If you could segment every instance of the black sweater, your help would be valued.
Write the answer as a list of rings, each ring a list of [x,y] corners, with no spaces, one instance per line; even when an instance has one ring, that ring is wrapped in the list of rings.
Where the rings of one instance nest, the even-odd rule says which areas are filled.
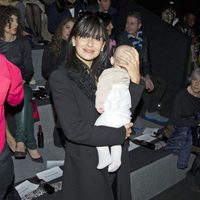
[[[186,88],[184,88],[177,94],[174,102],[173,115],[173,120],[175,125],[181,127],[192,127],[196,126],[200,123],[200,119],[196,119],[197,113],[200,113],[200,98],[195,97],[188,92]]]
[[[27,84],[31,79],[34,73],[32,61],[31,49],[30,45],[28,41],[25,37],[18,37],[17,39],[12,42],[6,42],[2,40],[0,40],[0,53],[1,53],[6,56],[7,59],[18,67],[21,71],[23,79]]]

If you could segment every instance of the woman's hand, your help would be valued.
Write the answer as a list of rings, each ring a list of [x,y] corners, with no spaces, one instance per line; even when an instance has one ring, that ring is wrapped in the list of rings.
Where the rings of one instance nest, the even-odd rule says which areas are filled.
[[[128,71],[131,81],[137,84],[139,84],[140,80],[140,76],[139,63],[139,55],[137,51],[137,50],[132,47],[131,46],[132,50],[133,51],[129,51],[125,50],[123,51],[123,55],[116,58],[116,62],[115,64],[121,67],[123,67]]]
[[[129,124],[125,124],[124,126],[126,130],[126,135],[125,139],[129,138],[132,133],[132,131],[133,123],[127,123]]]

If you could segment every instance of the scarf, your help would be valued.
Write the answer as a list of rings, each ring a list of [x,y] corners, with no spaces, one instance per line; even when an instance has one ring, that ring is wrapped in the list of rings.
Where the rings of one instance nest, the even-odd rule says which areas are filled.
[[[91,101],[95,104],[95,93],[97,88],[96,87],[95,78],[92,74],[89,68],[80,61],[77,59],[73,59],[73,63],[72,61],[66,65],[71,67],[68,70],[68,75],[71,80],[75,82],[78,87],[86,94]]]
[[[129,40],[133,46],[134,48],[135,46],[136,50],[140,51],[142,49],[143,37],[143,32],[142,31],[138,31],[136,37],[127,32],[126,33]]]

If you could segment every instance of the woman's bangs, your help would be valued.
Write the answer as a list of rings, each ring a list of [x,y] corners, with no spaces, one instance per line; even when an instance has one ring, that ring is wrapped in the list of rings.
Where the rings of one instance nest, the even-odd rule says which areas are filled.
[[[98,23],[97,22],[91,23],[91,20],[88,24],[87,21],[84,25],[83,23],[82,26],[78,35],[78,36],[83,37],[91,37],[99,40],[100,39],[102,38],[105,42],[106,38],[105,31],[103,27]]]

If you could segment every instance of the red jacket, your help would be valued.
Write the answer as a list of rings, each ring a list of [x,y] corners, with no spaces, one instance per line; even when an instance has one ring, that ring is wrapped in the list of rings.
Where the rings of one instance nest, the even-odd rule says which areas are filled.
[[[23,89],[23,83],[21,73],[19,69],[13,64],[6,59],[1,53],[0,55],[0,153],[1,153],[5,143],[5,122],[4,107],[4,103],[7,101],[10,105],[14,106],[20,103],[23,99],[24,92]]]

